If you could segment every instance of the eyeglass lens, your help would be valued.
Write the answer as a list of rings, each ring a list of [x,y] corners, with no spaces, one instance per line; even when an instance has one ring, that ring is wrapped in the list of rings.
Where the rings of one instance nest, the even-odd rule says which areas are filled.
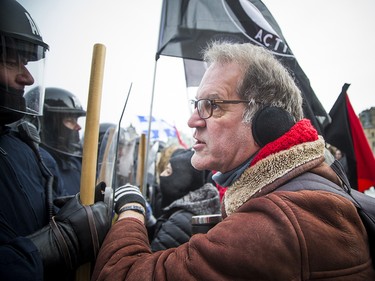
[[[203,99],[198,101],[198,112],[201,118],[208,118],[211,116],[212,112],[212,104],[211,100],[205,99]]]
[[[198,114],[200,117],[201,118],[205,119],[209,118],[212,114],[212,104],[211,100],[207,99],[201,99],[196,101],[192,100],[190,104],[194,107],[193,110],[196,108],[197,108]]]

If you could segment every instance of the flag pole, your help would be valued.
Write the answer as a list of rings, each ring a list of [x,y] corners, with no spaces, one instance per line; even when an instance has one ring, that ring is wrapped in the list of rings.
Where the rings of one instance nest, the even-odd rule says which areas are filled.
[[[150,107],[148,125],[148,129],[146,141],[146,150],[144,162],[143,180],[141,188],[142,192],[142,193],[146,198],[147,190],[148,162],[148,160],[150,145],[151,125],[153,113],[153,106],[155,87],[156,78],[157,66],[157,58],[155,61],[154,67],[154,71],[152,89],[151,99],[150,103]]]
[[[161,40],[160,32],[164,30],[163,24],[166,14],[166,6],[167,8],[165,1],[163,0],[161,12],[159,31],[159,36],[157,44],[157,50],[155,58],[154,70],[153,79],[152,92],[151,96],[150,109],[149,113],[148,130],[146,144],[146,151],[145,155],[144,164],[143,181],[141,189],[143,194],[146,198],[147,188],[146,189],[147,182],[148,158],[150,146],[150,141],[151,127],[153,106],[155,87],[156,80],[157,66],[157,62],[160,57],[161,50],[158,49],[160,38]]]

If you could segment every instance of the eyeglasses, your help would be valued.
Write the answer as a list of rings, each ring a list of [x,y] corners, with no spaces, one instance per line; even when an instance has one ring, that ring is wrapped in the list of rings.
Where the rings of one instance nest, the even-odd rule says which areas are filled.
[[[191,100],[191,104],[194,105],[194,109],[197,109],[199,117],[203,119],[207,119],[211,117],[213,113],[213,109],[220,104],[235,104],[244,103],[248,103],[251,101],[245,100],[223,100],[213,99],[215,100],[207,99],[201,99],[197,100]]]

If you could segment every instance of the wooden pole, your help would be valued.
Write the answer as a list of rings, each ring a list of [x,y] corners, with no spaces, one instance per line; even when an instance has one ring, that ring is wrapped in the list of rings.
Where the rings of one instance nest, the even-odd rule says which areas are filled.
[[[100,110],[105,59],[106,47],[101,44],[95,44],[93,50],[88,100],[83,150],[82,166],[80,186],[80,199],[83,205],[90,205],[94,203],[96,179],[97,156],[99,131]],[[91,271],[90,268],[90,263],[87,263],[78,268],[76,272],[76,281],[90,280]]]
[[[147,172],[147,169],[145,172],[145,161],[146,141],[146,135],[142,133],[139,142],[138,150],[137,167],[137,184],[139,187],[142,193],[144,192],[143,188],[144,172],[148,173]]]

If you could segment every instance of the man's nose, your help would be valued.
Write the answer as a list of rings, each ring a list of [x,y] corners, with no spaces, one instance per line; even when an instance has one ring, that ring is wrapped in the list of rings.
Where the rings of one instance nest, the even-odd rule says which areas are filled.
[[[207,124],[206,123],[205,120],[200,117],[196,108],[192,113],[190,117],[189,118],[187,123],[190,128],[203,127]]]
[[[74,128],[74,130],[78,131],[81,130],[81,127],[77,122]]]
[[[29,71],[26,67],[25,65],[20,65],[20,69],[18,74],[17,75],[16,80],[17,78],[17,83],[24,85],[30,85],[34,84],[34,79],[30,72]]]

